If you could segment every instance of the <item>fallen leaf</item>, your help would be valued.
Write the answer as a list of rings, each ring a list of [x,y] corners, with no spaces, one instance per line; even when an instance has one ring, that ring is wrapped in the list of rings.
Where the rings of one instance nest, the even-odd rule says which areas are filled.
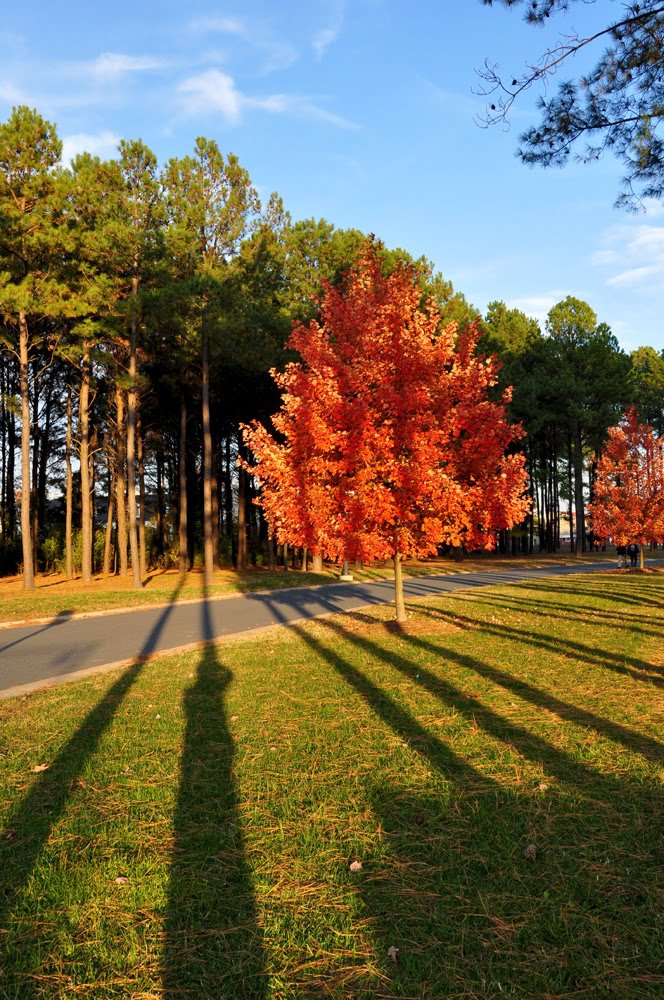
[[[16,838],[17,834],[17,831],[13,829],[9,830],[8,830],[5,836],[6,841],[12,841]]]
[[[394,946],[390,946],[387,951],[387,955],[390,960],[395,963],[397,962],[397,956],[399,949]]]
[[[353,872],[358,872],[362,870],[362,863],[359,861],[353,861],[350,865],[350,871]]]
[[[50,765],[46,764],[41,764],[33,766],[32,771],[34,773],[39,773],[44,771],[48,769]]]
[[[156,719],[160,719],[161,717],[161,715],[160,714],[156,714]]]
[[[549,787],[547,783],[543,782],[539,785],[540,792],[541,791],[546,791]]]
[[[537,847],[533,844],[529,844],[526,848],[524,852],[524,857],[529,860],[535,860],[537,853]]]
[[[127,877],[121,876],[119,876],[115,878],[115,882],[120,885],[124,885],[125,884],[129,881]]]
[[[230,721],[233,722],[237,721],[239,717],[238,715],[234,715],[230,717]]]

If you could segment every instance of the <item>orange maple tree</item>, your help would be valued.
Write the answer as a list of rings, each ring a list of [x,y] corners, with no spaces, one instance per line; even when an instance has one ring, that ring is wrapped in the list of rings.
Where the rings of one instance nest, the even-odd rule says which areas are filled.
[[[640,544],[640,568],[644,567],[643,546],[649,542],[664,542],[664,441],[656,436],[652,426],[640,424],[637,408],[632,406],[628,409],[622,422],[609,430],[608,440],[598,461],[593,500],[589,508],[594,535],[606,538],[611,537],[619,545],[632,541]]]
[[[506,419],[507,394],[497,401],[490,398],[489,389],[495,385],[498,363],[475,354],[479,331],[474,325],[459,332],[455,323],[440,329],[439,313],[433,301],[422,304],[417,268],[401,262],[389,276],[382,274],[377,246],[370,241],[342,287],[325,286],[319,321],[294,326],[288,345],[303,359],[272,375],[283,392],[281,409],[272,419],[277,436],[256,422],[243,428],[244,438],[254,458],[248,466],[261,488],[258,500],[278,541],[303,546],[334,560],[394,560],[397,621],[405,620],[401,566],[402,557],[432,555],[443,542],[457,546],[494,548],[496,531],[520,521],[529,508],[523,455],[507,449],[524,432]]]

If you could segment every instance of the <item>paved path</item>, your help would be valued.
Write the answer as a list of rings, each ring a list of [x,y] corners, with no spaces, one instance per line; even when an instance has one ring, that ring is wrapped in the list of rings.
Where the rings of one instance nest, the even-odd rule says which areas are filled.
[[[46,624],[19,626],[0,630],[0,698],[18,694],[46,684],[55,683],[164,651],[190,647],[203,642],[270,626],[392,601],[393,585],[390,580],[377,583],[340,583],[222,599],[120,612],[101,616],[68,620],[56,619]],[[557,566],[429,576],[405,580],[406,599],[454,592],[458,590],[604,570],[616,565],[607,561],[577,566]]]

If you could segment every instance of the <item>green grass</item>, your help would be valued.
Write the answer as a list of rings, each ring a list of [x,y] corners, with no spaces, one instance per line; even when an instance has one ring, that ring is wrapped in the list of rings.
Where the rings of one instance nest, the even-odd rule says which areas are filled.
[[[0,998],[11,1000],[42,998],[390,998],[654,998],[662,996],[662,723],[664,574],[609,574],[485,590],[416,603],[404,631],[389,624],[390,608],[322,620],[145,664],[0,703],[2,754],[0,762]]]

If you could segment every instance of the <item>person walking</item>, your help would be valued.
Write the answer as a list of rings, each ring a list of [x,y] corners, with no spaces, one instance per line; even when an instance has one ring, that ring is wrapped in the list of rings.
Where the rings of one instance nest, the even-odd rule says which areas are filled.
[[[639,555],[639,546],[634,542],[630,542],[627,547],[627,553],[630,559],[630,568],[636,568],[638,555]]]
[[[627,549],[625,544],[620,544],[616,546],[616,552],[618,560],[618,568],[626,568],[626,553]]]

